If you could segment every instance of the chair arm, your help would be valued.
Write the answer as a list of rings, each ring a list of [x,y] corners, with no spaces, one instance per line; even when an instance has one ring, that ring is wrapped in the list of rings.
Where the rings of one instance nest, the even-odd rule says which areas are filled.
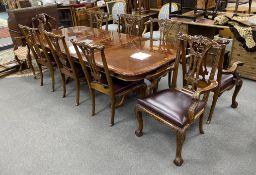
[[[208,85],[208,86],[197,91],[193,93],[192,98],[193,96],[193,101],[189,108],[188,113],[188,115],[189,121],[193,121],[196,113],[195,112],[197,111],[195,111],[199,103],[200,99],[200,95],[210,91],[218,86],[218,82],[216,80],[212,80],[210,85]]]
[[[200,95],[210,91],[214,89],[218,86],[218,82],[215,80],[211,80],[211,81],[210,85],[207,86],[203,88],[198,90],[195,92],[194,92],[192,96],[193,96],[193,99],[198,100],[200,99]]]
[[[234,63],[233,64],[230,68],[226,70],[222,70],[222,73],[225,74],[234,74],[237,70],[238,67],[244,65],[244,63],[240,61],[238,61]]]

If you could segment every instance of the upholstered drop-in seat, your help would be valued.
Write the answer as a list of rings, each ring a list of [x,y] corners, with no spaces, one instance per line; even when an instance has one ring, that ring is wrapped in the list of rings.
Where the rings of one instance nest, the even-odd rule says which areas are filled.
[[[232,74],[222,74],[221,82],[220,87],[220,89],[224,89],[232,84],[234,84],[235,80],[234,75]]]
[[[141,99],[138,100],[138,104],[145,108],[146,110],[150,110],[150,111],[159,115],[163,118],[171,123],[175,123],[178,126],[182,128],[183,127],[188,123],[188,110],[192,103],[192,96],[189,95],[185,93],[175,89],[167,89],[157,93],[152,95],[152,96]],[[204,106],[204,102],[200,101],[195,111],[198,113],[202,110]]]

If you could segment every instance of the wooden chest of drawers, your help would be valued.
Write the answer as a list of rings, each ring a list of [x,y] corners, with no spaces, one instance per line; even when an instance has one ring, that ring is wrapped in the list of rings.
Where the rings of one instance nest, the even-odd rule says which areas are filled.
[[[256,52],[248,52],[243,48],[241,43],[234,38],[233,43],[233,48],[232,57],[231,61],[232,63],[236,61],[241,61],[245,63],[239,70],[240,73],[242,77],[254,80],[256,80]]]

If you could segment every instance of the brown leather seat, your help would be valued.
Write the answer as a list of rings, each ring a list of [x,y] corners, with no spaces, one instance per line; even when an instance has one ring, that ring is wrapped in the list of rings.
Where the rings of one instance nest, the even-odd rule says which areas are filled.
[[[192,98],[190,95],[186,94],[185,93],[175,89],[166,89],[143,99],[139,99],[138,102],[140,105],[153,112],[159,115],[171,123],[175,123],[178,126],[182,128],[183,127],[188,123],[188,110],[192,103]],[[196,109],[196,113],[197,113],[202,110],[204,106],[204,102],[200,101]]]
[[[221,83],[220,88],[223,89],[227,87],[232,84],[234,84],[235,81],[234,76],[233,74],[222,74]]]

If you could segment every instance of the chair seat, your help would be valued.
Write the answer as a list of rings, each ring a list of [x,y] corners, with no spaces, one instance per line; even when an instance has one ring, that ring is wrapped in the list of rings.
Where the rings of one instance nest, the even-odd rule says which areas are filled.
[[[189,108],[192,103],[192,98],[191,96],[180,91],[175,89],[168,89],[161,91],[148,97],[141,99],[138,100],[138,104],[139,104],[143,107],[158,115],[165,120],[181,128],[185,126],[188,122],[188,112]],[[204,108],[205,104],[203,101],[199,101],[199,103],[196,108],[196,113],[200,112],[203,108]]]
[[[113,86],[115,94],[118,94],[130,89],[131,89],[131,88],[144,83],[143,79],[142,81],[123,81],[119,79],[116,78],[112,78]],[[107,80],[106,78],[102,78],[100,81],[101,84],[108,86],[107,84]]]
[[[222,74],[222,76],[220,88],[223,89],[224,89],[230,85],[234,84],[235,83],[234,76],[233,74]]]
[[[114,32],[118,31],[118,24],[108,24],[108,31],[116,31]],[[103,25],[102,28],[104,31],[106,29],[106,25]],[[122,26],[120,26],[120,30],[122,30]]]
[[[160,40],[160,31],[153,31],[153,34],[152,39],[155,40]],[[149,39],[150,37],[150,32],[147,32],[143,34],[142,37],[145,38]]]
[[[27,60],[28,48],[26,47],[19,47],[18,49],[14,50],[14,55],[18,57],[19,60]]]
[[[233,74],[222,74],[221,82],[220,84],[220,88],[221,90],[224,89],[229,86],[235,83],[234,76]],[[218,71],[216,71],[215,75],[215,79],[217,79],[217,77]],[[209,72],[212,70],[208,67],[207,66],[207,71]],[[208,79],[209,75],[204,78]]]

